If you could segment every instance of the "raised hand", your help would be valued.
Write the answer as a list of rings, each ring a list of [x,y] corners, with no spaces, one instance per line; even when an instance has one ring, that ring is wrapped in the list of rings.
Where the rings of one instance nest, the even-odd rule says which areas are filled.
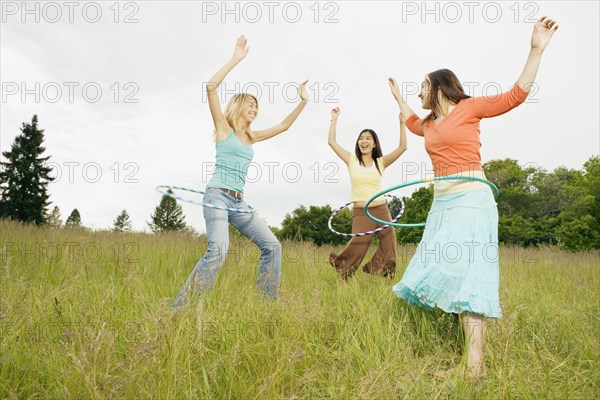
[[[400,91],[397,83],[395,79],[389,76],[388,81],[392,94],[397,101],[400,101],[401,97]]]
[[[309,97],[308,98],[308,93],[306,89],[306,86],[308,82],[308,80],[305,80],[299,85],[298,90],[299,95],[302,101],[307,101]]]
[[[241,35],[237,40],[236,44],[232,58],[238,62],[244,59],[248,53],[250,47],[246,47],[247,43],[247,40],[244,35]]]
[[[544,50],[550,41],[551,38],[558,28],[558,25],[555,20],[543,16],[535,23],[533,31],[531,41],[531,48],[533,49]]]
[[[337,119],[340,113],[340,111],[339,107],[336,107],[332,109],[331,113],[332,119]]]

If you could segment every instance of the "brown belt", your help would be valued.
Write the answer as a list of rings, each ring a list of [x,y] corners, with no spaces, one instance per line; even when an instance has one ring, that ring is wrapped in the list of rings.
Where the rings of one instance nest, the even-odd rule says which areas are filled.
[[[242,200],[243,198],[243,194],[240,192],[223,188],[219,188],[219,190],[229,194],[234,197],[238,200]]]

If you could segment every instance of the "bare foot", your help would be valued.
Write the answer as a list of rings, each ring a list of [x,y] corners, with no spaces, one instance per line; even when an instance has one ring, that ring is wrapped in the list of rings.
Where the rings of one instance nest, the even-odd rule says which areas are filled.
[[[474,367],[467,369],[461,368],[463,373],[466,373],[466,377],[474,381],[486,379],[487,377],[487,372],[485,366],[481,365],[478,367]],[[443,370],[435,372],[434,375],[436,379],[445,381],[451,378],[457,371],[455,366],[455,368],[451,368],[447,370]]]
[[[467,375],[470,379],[475,380],[479,380],[487,378],[487,372],[485,366],[486,365],[481,364],[476,366],[470,367],[468,368]]]

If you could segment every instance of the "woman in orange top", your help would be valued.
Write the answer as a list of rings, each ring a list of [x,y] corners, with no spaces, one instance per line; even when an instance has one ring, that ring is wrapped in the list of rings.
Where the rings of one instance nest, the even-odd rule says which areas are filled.
[[[428,215],[422,239],[400,282],[392,290],[401,298],[427,309],[438,307],[446,312],[459,314],[467,342],[466,347],[467,371],[470,377],[480,378],[486,375],[483,359],[483,341],[485,330],[485,318],[501,318],[501,311],[498,295],[499,278],[498,263],[498,240],[497,236],[498,216],[497,207],[490,188],[485,184],[474,181],[454,180],[435,182],[434,187],[434,200]],[[529,56],[519,79],[510,91],[495,96],[474,98],[465,94],[459,80],[451,71],[444,69],[426,75],[420,95],[423,108],[432,111],[423,119],[418,118],[403,99],[398,90],[394,91],[409,130],[425,139],[425,147],[431,159],[436,177],[456,175],[485,178],[481,166],[479,128],[481,119],[501,115],[522,103],[533,85],[543,52],[558,26],[554,20],[542,16],[534,26]],[[453,370],[449,370],[440,375],[446,378]]]

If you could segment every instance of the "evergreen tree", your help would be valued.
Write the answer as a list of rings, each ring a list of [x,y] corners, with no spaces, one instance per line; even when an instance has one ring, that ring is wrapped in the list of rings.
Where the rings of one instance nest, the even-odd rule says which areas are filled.
[[[125,232],[130,232],[132,229],[132,224],[129,216],[126,210],[124,209],[117,217],[114,223],[113,231],[124,233]]]
[[[46,218],[47,224],[51,226],[51,227],[55,227],[57,228],[61,226],[63,221],[62,220],[60,210],[58,206],[55,206]]]
[[[81,217],[79,211],[76,209],[74,209],[69,216],[66,221],[65,224],[66,227],[80,227],[81,225]]]
[[[181,206],[177,204],[176,199],[167,195],[163,195],[160,202],[159,206],[156,207],[154,212],[151,216],[151,220],[148,224],[154,233],[169,231],[178,231],[186,229],[185,218]],[[172,194],[173,192],[169,189],[167,193]]]
[[[44,223],[48,212],[47,208],[50,203],[48,199],[47,184],[55,179],[49,176],[52,169],[45,165],[51,156],[41,157],[45,149],[42,145],[44,139],[43,130],[38,129],[38,122],[37,115],[34,115],[30,124],[22,123],[21,134],[17,136],[10,151],[1,152],[8,162],[0,162],[0,218],[7,218],[27,222],[32,222],[39,225]]]

